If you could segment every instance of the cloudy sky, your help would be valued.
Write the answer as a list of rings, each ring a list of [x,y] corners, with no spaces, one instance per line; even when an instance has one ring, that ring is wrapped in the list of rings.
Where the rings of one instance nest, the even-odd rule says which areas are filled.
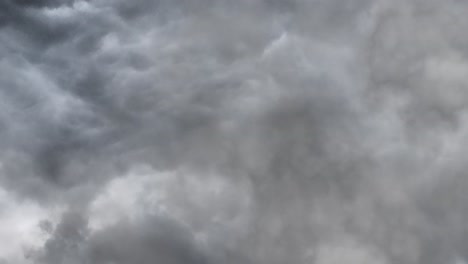
[[[468,260],[468,69],[468,1],[461,0],[67,0],[0,0],[0,264],[439,264],[466,264]]]

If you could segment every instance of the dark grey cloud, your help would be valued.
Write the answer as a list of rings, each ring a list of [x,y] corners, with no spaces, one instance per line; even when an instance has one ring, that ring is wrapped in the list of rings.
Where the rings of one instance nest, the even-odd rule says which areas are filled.
[[[467,218],[464,168],[468,70],[466,41],[462,33],[467,23],[465,2],[457,1],[315,0],[196,1],[176,0],[9,1],[0,2],[0,174],[4,208],[20,208],[0,211],[0,220],[6,227],[20,214],[39,223],[30,230],[30,221],[14,225],[13,231],[0,229],[0,235],[24,237],[26,259],[18,256],[16,249],[0,251],[6,263],[304,263],[465,263],[468,234],[464,224]]]
[[[41,263],[152,263],[156,262],[167,263],[214,263],[198,247],[195,243],[191,233],[175,221],[155,216],[148,216],[145,220],[132,223],[121,221],[107,229],[90,234],[87,224],[87,219],[80,213],[75,211],[66,213],[53,233],[53,237],[46,242],[43,251],[31,255]]]
[[[40,0],[36,1],[28,0],[14,0],[9,2],[15,5],[27,7],[32,7],[36,8],[41,7],[56,7],[62,5],[69,4],[73,2],[73,0],[69,1],[47,0]]]

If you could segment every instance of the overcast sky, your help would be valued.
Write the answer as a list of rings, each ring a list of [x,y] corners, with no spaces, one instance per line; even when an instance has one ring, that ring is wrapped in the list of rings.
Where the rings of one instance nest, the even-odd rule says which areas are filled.
[[[468,1],[455,0],[0,0],[0,264],[421,264],[466,264],[468,260],[468,36]]]

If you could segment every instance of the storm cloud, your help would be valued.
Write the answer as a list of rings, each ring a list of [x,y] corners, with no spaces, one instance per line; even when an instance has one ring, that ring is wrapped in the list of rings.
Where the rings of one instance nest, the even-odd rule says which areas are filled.
[[[454,0],[241,0],[237,1],[217,0],[2,0],[0,10],[0,263],[14,264],[113,264],[185,263],[202,264],[367,263],[462,264],[468,261],[468,205],[466,163],[468,88],[467,2]]]

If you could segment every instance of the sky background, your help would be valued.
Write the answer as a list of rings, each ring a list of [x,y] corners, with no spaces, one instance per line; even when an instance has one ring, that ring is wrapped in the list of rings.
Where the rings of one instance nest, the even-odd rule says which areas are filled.
[[[0,264],[438,264],[466,264],[468,259],[468,149],[468,1],[457,0],[53,0],[0,0]]]

